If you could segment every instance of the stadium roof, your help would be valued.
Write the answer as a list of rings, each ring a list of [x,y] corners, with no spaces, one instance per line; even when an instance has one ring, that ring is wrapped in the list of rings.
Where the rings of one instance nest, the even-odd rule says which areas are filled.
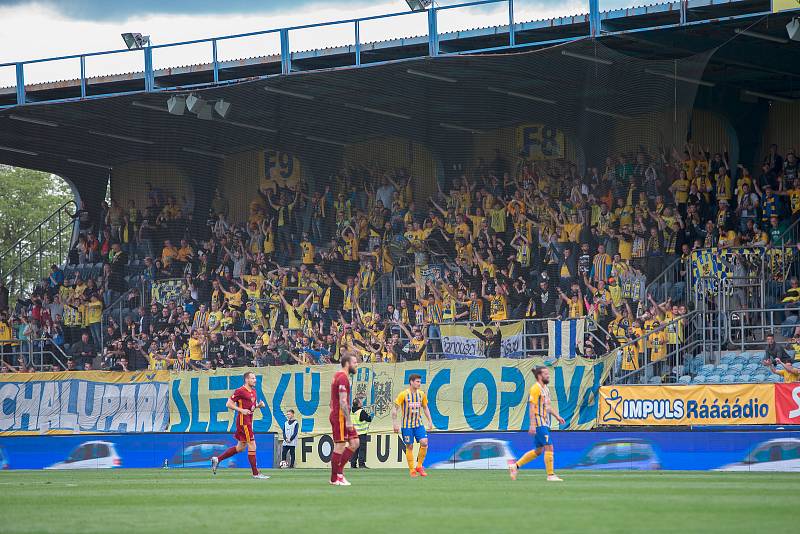
[[[603,36],[613,37],[621,47],[626,40],[632,54],[637,52],[635,43],[644,41],[661,42],[664,46],[663,54],[679,54],[711,49],[734,37],[731,28],[748,27],[762,15],[770,12],[771,0],[688,0],[686,8],[685,22],[681,27],[681,1],[671,2],[604,11],[600,15]],[[514,23],[514,39],[516,48],[532,48],[584,37],[589,34],[589,14],[577,15]],[[476,51],[499,52],[509,49],[509,25],[500,25],[449,32],[438,34],[441,55],[472,53]],[[391,61],[428,56],[428,35],[423,35],[360,44],[361,64],[365,66]],[[355,45],[291,52],[291,72],[303,72],[354,66]],[[281,74],[281,54],[273,54],[218,62],[219,81],[223,83]],[[178,65],[155,70],[155,89],[187,88],[213,83],[213,65],[209,62],[190,65]],[[92,97],[140,91],[144,90],[144,71],[95,76],[87,79],[87,96]],[[76,78],[26,85],[26,98],[29,103],[81,98],[81,80]],[[784,24],[778,23],[772,18],[749,29],[781,39],[786,39]],[[0,107],[16,105],[16,87],[0,88]],[[754,48],[764,49],[767,44],[753,40]],[[797,59],[794,55],[776,59]],[[773,44],[769,50],[780,52]],[[785,14],[782,18],[789,20],[791,15]],[[784,69],[788,76],[791,69]],[[636,34],[646,32],[647,36]]]
[[[385,117],[354,133],[343,134],[334,127],[358,112],[352,105],[440,120],[459,110],[453,106],[479,108],[487,90],[486,80],[509,91],[530,90],[535,81],[519,74],[525,66],[524,52],[571,41],[591,54],[594,41],[581,36],[588,35],[587,15],[515,24],[516,49],[508,49],[508,26],[467,30],[439,35],[442,57],[429,58],[427,36],[362,44],[362,68],[352,68],[352,49],[338,48],[292,53],[292,74],[280,76],[281,57],[272,56],[243,59],[221,65],[220,80],[229,82],[221,87],[209,83],[210,64],[156,71],[156,89],[170,87],[186,95],[188,85],[208,98],[224,98],[232,102],[234,112],[227,120],[201,121],[192,116],[176,117],[165,112],[169,91],[144,92],[142,72],[90,79],[87,94],[100,98],[80,100],[80,84],[72,80],[27,87],[29,100],[37,103],[0,110],[0,163],[45,170],[64,176],[107,176],[111,167],[141,158],[204,158],[197,150],[222,156],[260,146],[296,146],[314,136],[348,143],[379,136],[396,135],[412,138],[421,132]],[[769,0],[690,0],[681,25],[679,2],[602,13],[603,34],[598,42],[624,55],[657,61],[685,58],[700,53],[713,53],[702,76],[701,92],[738,100],[740,92],[748,91],[793,101],[800,92],[800,44],[786,40],[785,26],[792,13],[770,14]],[[510,123],[513,118],[494,113],[483,116],[476,114],[468,128],[490,128]],[[408,74],[408,68],[424,70],[442,79],[458,80],[455,85]],[[737,33],[744,30],[785,40],[781,43]],[[308,97],[304,99],[264,91],[265,86]],[[13,105],[14,95],[7,92],[0,102]],[[458,52],[477,49],[485,51],[468,57]],[[74,98],[72,102],[46,103],[42,100]],[[165,132],[177,132],[180,138],[163,138]]]

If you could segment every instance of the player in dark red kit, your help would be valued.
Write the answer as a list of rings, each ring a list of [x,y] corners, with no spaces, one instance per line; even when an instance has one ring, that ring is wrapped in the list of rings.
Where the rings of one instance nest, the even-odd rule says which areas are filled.
[[[356,357],[344,353],[341,357],[342,369],[335,374],[331,387],[330,420],[332,427],[334,446],[331,462],[331,471],[330,484],[340,486],[347,486],[352,485],[343,477],[343,469],[359,446],[359,438],[351,419],[350,410],[351,403],[350,394],[350,375],[355,374],[358,363]]]
[[[253,412],[257,409],[265,406],[264,401],[257,401],[257,395],[255,390],[256,378],[254,372],[245,372],[244,377],[245,385],[235,390],[233,394],[226,403],[227,408],[236,411],[236,430],[234,437],[237,441],[236,445],[228,449],[219,456],[211,457],[211,465],[212,473],[216,474],[217,468],[220,462],[248,448],[248,458],[254,479],[269,479],[270,477],[259,472],[256,461],[256,444],[252,424]]]

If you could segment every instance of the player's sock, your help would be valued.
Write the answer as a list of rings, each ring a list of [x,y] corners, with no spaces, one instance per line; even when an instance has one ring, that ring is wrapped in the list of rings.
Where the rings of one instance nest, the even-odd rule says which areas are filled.
[[[258,475],[259,471],[258,471],[256,459],[256,455],[255,451],[248,451],[248,460],[250,464],[253,476],[254,475]]]
[[[331,464],[331,482],[336,482],[338,474],[339,474],[339,470],[342,454],[334,452],[332,455]]]
[[[412,472],[415,468],[413,452],[413,448],[411,447],[407,447],[406,450],[406,457],[409,468]]]
[[[554,452],[549,450],[544,452],[544,461],[546,468],[546,474],[549,476],[554,475]]]
[[[344,467],[348,464],[353,455],[354,451],[349,448],[345,448],[345,450],[343,451],[340,463],[339,474],[343,474]]]
[[[427,451],[427,446],[420,446],[417,459],[417,467],[422,467]]]
[[[534,449],[527,452],[516,462],[517,467],[520,467],[532,461],[538,457],[539,453]]]
[[[221,462],[226,459],[234,455],[238,452],[235,447],[231,447],[226,450],[220,455],[218,456],[218,460]]]

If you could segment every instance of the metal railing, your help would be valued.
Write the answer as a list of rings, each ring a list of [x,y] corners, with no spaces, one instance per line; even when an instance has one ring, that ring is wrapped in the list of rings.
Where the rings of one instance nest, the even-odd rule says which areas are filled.
[[[18,358],[23,358],[26,366],[32,367],[39,371],[50,371],[53,365],[59,366],[62,370],[67,368],[63,361],[70,359],[63,349],[50,338],[42,337],[34,339],[11,339],[0,342],[0,368],[6,368],[17,365]]]
[[[742,309],[727,312],[725,338],[729,346],[735,347],[739,350],[760,349],[764,347],[765,339],[768,334],[774,334],[779,338],[789,339],[794,337],[794,332],[800,325],[800,317],[796,314],[800,313],[800,302],[796,302],[780,308]]]
[[[64,262],[75,237],[78,221],[74,216],[76,204],[71,200],[66,202],[18,239],[15,243],[0,254],[0,278],[6,281],[11,295],[16,296],[27,294],[39,282],[48,275],[50,266],[54,264],[59,265]]]
[[[619,346],[611,352],[618,356],[610,376],[609,383],[649,383],[653,377],[659,376],[658,383],[684,373],[688,359],[698,354],[714,355],[713,343],[706,337],[707,329],[706,322],[708,317],[702,313],[695,311],[679,317]],[[663,332],[667,336],[667,348],[662,357],[656,361],[652,360],[653,354],[652,341],[655,335],[659,335]],[[631,349],[636,355],[638,368],[633,370],[622,370],[623,353]],[[674,336],[675,343],[669,343],[670,336]]]
[[[688,290],[686,277],[683,273],[688,273],[687,264],[682,258],[678,257],[668,264],[657,277],[647,283],[645,290],[645,294],[651,295],[657,300],[664,301],[671,297],[673,302],[686,302],[688,295]]]
[[[780,245],[771,247],[772,254],[770,266],[772,271],[767,283],[767,293],[765,297],[768,304],[773,305],[779,303],[786,288],[790,277],[800,275],[800,250],[796,249],[796,244],[800,242],[800,218],[782,232],[780,239]]]

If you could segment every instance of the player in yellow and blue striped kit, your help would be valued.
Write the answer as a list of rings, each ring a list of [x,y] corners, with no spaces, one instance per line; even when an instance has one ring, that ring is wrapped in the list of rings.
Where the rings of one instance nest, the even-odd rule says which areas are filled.
[[[427,476],[423,464],[427,452],[428,442],[427,433],[421,417],[423,411],[427,422],[427,430],[431,430],[431,416],[426,395],[420,390],[421,378],[420,374],[410,374],[409,379],[409,388],[401,392],[396,399],[392,411],[393,428],[395,433],[402,432],[403,441],[406,447],[406,455],[411,477]],[[420,445],[416,466],[413,455],[413,447],[416,440]],[[402,413],[401,426],[397,420],[398,410]]]
[[[549,382],[549,370],[542,366],[537,366],[532,370],[537,382],[531,387],[529,399],[530,415],[530,424],[529,433],[534,436],[534,449],[527,452],[516,462],[509,461],[509,467],[512,480],[516,480],[518,469],[536,458],[544,452],[544,459],[548,481],[562,481],[554,472],[553,446],[550,436],[551,415],[555,417],[562,425],[566,422],[552,407],[548,386]]]

